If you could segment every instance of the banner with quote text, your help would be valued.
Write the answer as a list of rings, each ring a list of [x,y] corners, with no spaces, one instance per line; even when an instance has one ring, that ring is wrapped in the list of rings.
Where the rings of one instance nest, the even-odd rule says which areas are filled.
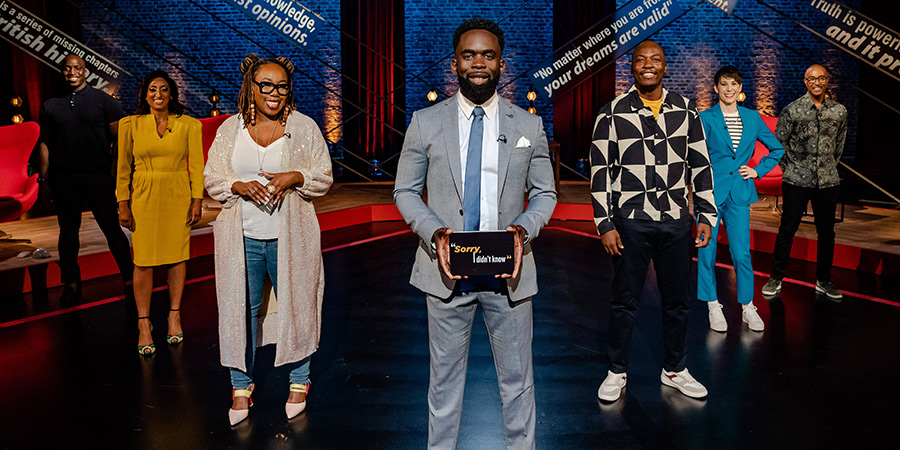
[[[87,84],[110,94],[115,93],[124,75],[131,75],[122,68],[15,3],[7,0],[0,0],[0,36],[54,69],[61,72],[61,65],[66,56],[70,54],[78,55],[84,60],[87,72],[86,77]]]
[[[839,2],[822,0],[807,0],[807,4],[814,14],[827,15],[830,19],[826,24],[815,28],[803,25],[808,29],[838,47],[879,70],[900,81],[900,34]],[[884,12],[889,15],[891,8],[885,1]]]
[[[683,11],[675,0],[633,0],[599,22],[556,51],[533,68],[528,74],[534,88],[550,101],[557,95],[570,89],[596,73],[609,63],[626,53],[639,43],[649,37],[681,15]]]
[[[739,0],[708,0],[708,2],[719,8],[727,13],[731,14],[733,11],[738,1]]]
[[[293,0],[224,0],[251,18],[260,23],[280,37],[297,46],[302,48],[306,47],[308,43],[313,41],[318,29],[318,25],[321,19],[307,8]]]

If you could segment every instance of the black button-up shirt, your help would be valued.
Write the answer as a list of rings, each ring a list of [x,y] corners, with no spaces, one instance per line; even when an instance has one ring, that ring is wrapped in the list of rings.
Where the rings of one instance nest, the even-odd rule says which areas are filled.
[[[785,147],[785,154],[780,163],[783,173],[783,182],[799,187],[812,188],[826,188],[839,185],[839,177],[837,169],[837,162],[843,152],[847,130],[848,113],[844,106],[826,97],[820,108],[816,108],[808,93],[784,108],[778,119],[775,135]]]
[[[111,145],[113,137],[109,129],[109,124],[118,122],[125,114],[121,106],[116,99],[105,93],[86,85],[82,90],[46,100],[40,110],[41,141],[47,145],[49,152],[49,169],[51,177],[56,174],[109,174],[112,166]]]

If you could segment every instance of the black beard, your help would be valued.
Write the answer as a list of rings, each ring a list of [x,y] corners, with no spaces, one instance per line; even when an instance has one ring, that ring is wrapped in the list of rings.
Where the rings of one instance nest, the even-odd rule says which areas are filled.
[[[499,81],[499,75],[489,78],[487,82],[481,85],[476,85],[472,83],[465,77],[458,75],[458,81],[462,95],[477,106],[483,104],[493,96]]]

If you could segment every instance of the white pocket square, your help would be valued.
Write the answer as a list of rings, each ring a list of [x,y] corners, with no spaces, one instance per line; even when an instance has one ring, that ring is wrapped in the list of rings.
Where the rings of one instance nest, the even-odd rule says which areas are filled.
[[[515,148],[527,148],[531,146],[531,144],[529,140],[524,136],[520,137],[520,138],[516,144]]]

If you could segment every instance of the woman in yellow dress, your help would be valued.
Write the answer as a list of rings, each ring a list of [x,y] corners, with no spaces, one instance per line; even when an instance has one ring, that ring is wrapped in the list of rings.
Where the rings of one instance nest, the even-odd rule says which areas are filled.
[[[119,120],[117,196],[120,224],[132,230],[134,269],[134,289],[138,315],[139,334],[138,351],[140,355],[152,355],[156,349],[152,339],[149,312],[153,282],[153,267],[166,266],[170,305],[166,342],[173,346],[183,341],[180,308],[186,273],[185,261],[189,258],[189,243],[191,226],[200,220],[203,192],[203,176],[202,129],[200,121],[183,115],[183,106],[179,103],[177,86],[167,73],[158,70],[150,73],[142,80],[136,114]]]

